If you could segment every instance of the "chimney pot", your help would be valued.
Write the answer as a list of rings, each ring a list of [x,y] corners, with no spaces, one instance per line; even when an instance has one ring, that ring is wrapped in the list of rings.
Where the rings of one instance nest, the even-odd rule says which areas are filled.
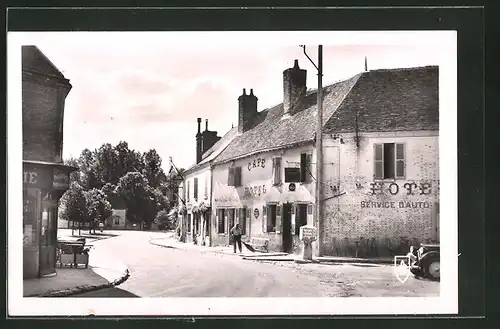
[[[246,90],[247,89],[243,88],[243,95],[246,95]]]
[[[254,94],[253,93],[253,89],[250,89],[250,95],[253,96]]]
[[[298,60],[299,59],[295,59],[294,62],[294,68],[299,69]]]
[[[208,119],[206,119],[206,129],[204,130],[208,131]]]
[[[246,91],[247,90],[243,89],[243,95],[238,98],[239,103],[238,116],[238,132],[242,133],[249,129],[250,126],[253,119],[257,114],[257,103],[258,99],[254,94],[252,89],[250,89],[250,95],[246,95]]]

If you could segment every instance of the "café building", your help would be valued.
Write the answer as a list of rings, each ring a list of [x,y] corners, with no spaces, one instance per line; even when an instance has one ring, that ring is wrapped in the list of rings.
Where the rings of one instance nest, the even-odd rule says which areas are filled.
[[[72,86],[55,65],[35,46],[22,46],[22,109],[23,157],[23,279],[56,275],[57,224],[58,212],[58,201],[69,187],[69,174],[78,169],[63,164],[62,156],[63,146],[63,117],[65,100]]]

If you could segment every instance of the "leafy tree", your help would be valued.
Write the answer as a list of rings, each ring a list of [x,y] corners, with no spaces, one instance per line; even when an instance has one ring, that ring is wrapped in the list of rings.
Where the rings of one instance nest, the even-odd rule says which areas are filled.
[[[177,224],[176,216],[171,216],[169,211],[166,209],[162,209],[164,210],[159,211],[156,217],[154,222],[158,225],[160,229],[164,229],[169,230],[175,229]]]
[[[75,228],[75,222],[78,222],[79,234],[80,234],[81,223],[87,221],[88,215],[86,198],[84,190],[78,183],[72,182],[69,189],[66,191],[60,200],[59,214],[62,219],[72,222],[72,235]]]
[[[88,148],[83,150],[78,160],[80,171],[81,185],[85,190],[89,190],[93,188],[99,188],[103,185],[99,178],[98,169],[96,163],[95,152],[90,151]]]
[[[81,171],[77,170],[70,173],[70,183],[73,182],[75,182],[81,185],[80,172]],[[71,157],[65,160],[64,159],[64,164],[70,166],[76,167],[79,168],[79,164],[78,159]]]
[[[127,219],[134,223],[140,223],[142,227],[145,215],[148,215],[148,209],[150,209],[152,203],[150,191],[147,180],[140,172],[129,172],[119,180],[116,190],[117,194],[123,198],[127,205]]]
[[[100,148],[95,151],[95,160],[96,172],[102,185],[107,183],[116,184],[121,176],[121,174],[118,169],[119,165],[118,153],[112,145],[108,143],[104,143]]]
[[[161,157],[159,156],[155,149],[151,149],[143,154],[144,168],[144,174],[148,181],[150,186],[154,188],[158,188],[165,179],[166,177],[164,172],[161,167],[162,161]]]
[[[106,198],[106,194],[102,191],[95,188],[86,192],[86,201],[88,212],[87,218],[89,223],[89,233],[92,233],[92,229],[95,234],[95,230],[97,223],[102,222],[107,218],[112,215],[112,209],[111,205]]]

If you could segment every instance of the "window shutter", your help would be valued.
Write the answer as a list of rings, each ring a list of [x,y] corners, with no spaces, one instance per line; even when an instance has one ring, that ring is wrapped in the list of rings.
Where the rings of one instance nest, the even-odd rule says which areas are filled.
[[[234,168],[235,172],[235,186],[239,186],[243,185],[241,183],[241,175],[242,171],[241,169],[243,168],[239,167],[235,167],[237,168]]]
[[[280,204],[276,205],[276,227],[275,231],[276,233],[280,233],[281,231],[281,227],[282,209],[282,205],[278,205]]]
[[[383,164],[384,164],[383,144],[375,144],[373,145],[374,151],[374,178],[377,179],[383,179],[384,177],[384,168]]]
[[[229,167],[228,170],[228,186],[234,186],[234,167]]]
[[[194,178],[194,199],[198,199],[198,178]]]
[[[395,162],[396,168],[396,178],[404,179],[405,177],[405,144],[396,144],[396,154],[395,158],[396,164]]]
[[[307,154],[305,153],[301,153],[300,162],[300,182],[304,182],[306,181],[306,177],[307,171],[306,172],[307,164]]]
[[[273,183],[274,185],[278,185],[281,184],[281,158],[273,158],[273,179],[274,177]]]
[[[264,205],[262,211],[262,231],[263,233],[267,232],[267,219],[266,210],[267,206]]]
[[[311,155],[310,153],[306,155],[306,164],[307,171],[306,173],[307,181],[310,182],[312,181],[312,153]]]

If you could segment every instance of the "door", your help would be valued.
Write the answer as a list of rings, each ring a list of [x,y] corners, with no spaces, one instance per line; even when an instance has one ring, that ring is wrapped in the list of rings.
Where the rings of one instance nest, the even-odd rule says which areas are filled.
[[[235,223],[235,209],[228,209],[228,243],[231,245],[233,242],[232,235],[229,233],[231,233],[231,229],[234,227]]]
[[[57,233],[56,226],[57,228],[57,205],[51,199],[50,192],[45,195],[45,200],[42,201],[42,215],[40,225],[40,249],[39,260],[39,275],[44,276],[55,273],[56,257]]]
[[[303,226],[307,225],[307,204],[298,204],[297,207],[295,221],[295,235],[298,237],[300,233],[300,227]]]
[[[288,203],[284,203],[286,204],[283,204],[282,225],[283,229],[282,234],[283,239],[282,243],[284,252],[291,253],[293,250],[293,244],[291,228],[292,227],[291,223],[292,213],[292,204]]]

